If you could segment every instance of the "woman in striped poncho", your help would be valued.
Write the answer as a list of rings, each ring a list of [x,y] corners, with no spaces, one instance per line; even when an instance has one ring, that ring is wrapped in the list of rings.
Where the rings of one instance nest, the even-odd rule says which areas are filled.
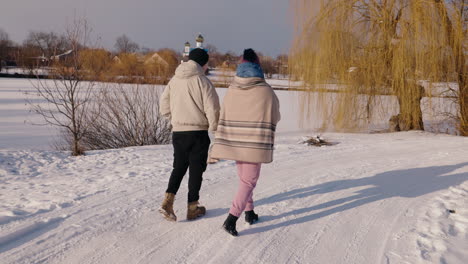
[[[210,154],[213,159],[235,160],[239,179],[239,187],[226,220],[223,226],[225,230],[233,236],[237,236],[236,221],[244,210],[245,212],[245,220],[251,224],[258,220],[258,215],[254,213],[253,196],[253,191],[258,180],[262,163],[269,163],[273,161],[273,149],[276,125],[280,119],[279,104],[278,99],[270,85],[265,82],[264,75],[260,65],[258,57],[252,49],[246,49],[242,58],[242,62],[238,66],[236,75],[224,98],[220,118],[215,136],[215,140]]]

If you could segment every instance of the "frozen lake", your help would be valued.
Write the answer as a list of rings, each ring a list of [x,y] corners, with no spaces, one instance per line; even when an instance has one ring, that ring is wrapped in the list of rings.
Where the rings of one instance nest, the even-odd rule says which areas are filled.
[[[44,102],[34,94],[35,90],[33,83],[38,81],[36,80],[4,78],[0,78],[0,149],[22,149],[51,150],[59,132],[55,127],[37,125],[43,123],[42,117],[34,113],[30,112],[30,108],[25,99],[31,99],[35,102]],[[279,135],[292,132],[311,133],[319,130],[323,123],[321,119],[314,115],[306,122],[301,122],[300,114],[299,99],[305,95],[301,92],[293,91],[275,91],[280,100],[282,119],[277,128]],[[423,111],[424,115],[425,129],[429,131],[440,132],[444,132],[454,125],[447,122],[442,115],[434,115],[434,112],[442,112],[453,111],[451,106],[444,99],[438,98],[429,99],[425,98],[423,101]],[[369,125],[369,130],[375,130],[386,129],[389,118],[396,113],[398,109],[395,98],[386,95],[383,100],[392,105],[391,111],[383,112],[374,115]],[[221,102],[227,90],[226,88],[219,88],[217,89]],[[155,86],[159,89],[163,90],[165,86]],[[330,100],[331,102],[334,95],[330,93]],[[267,80],[273,83],[278,80]]]
[[[32,98],[34,102],[45,102],[33,94],[36,92],[33,84],[36,80],[5,78],[0,78],[0,149],[24,149],[47,150],[52,149],[55,139],[59,132],[56,128],[48,126],[38,125],[44,122],[41,116],[30,111],[30,107],[25,100]],[[296,101],[297,97],[294,92],[280,91],[276,91],[281,102],[281,111],[284,117],[278,128],[278,132],[291,132],[303,130],[299,127],[298,110]],[[217,90],[221,101],[226,92],[226,88],[218,88]],[[157,86],[157,88],[163,90],[165,86]]]

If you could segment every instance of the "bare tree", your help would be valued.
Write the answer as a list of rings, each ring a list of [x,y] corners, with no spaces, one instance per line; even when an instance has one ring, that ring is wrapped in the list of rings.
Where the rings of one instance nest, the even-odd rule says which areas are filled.
[[[143,46],[139,49],[141,53],[146,55],[152,53],[157,52],[153,49],[145,46]]]
[[[84,149],[81,143],[83,137],[89,128],[89,123],[84,122],[91,117],[89,116],[93,95],[94,82],[90,81],[85,81],[86,73],[81,70],[82,66],[82,61],[80,58],[80,53],[84,47],[88,44],[91,30],[85,19],[75,19],[73,23],[66,28],[65,38],[73,52],[70,53],[65,56],[54,59],[53,65],[53,69],[50,74],[53,80],[38,80],[33,82],[38,96],[45,100],[45,104],[30,103],[33,111],[39,114],[44,118],[45,124],[55,126],[63,130],[65,137],[69,137],[70,148],[72,155],[76,156],[84,154]]]
[[[159,114],[159,97],[161,90],[156,86],[150,85],[128,84],[113,84],[100,90],[98,98],[100,107],[92,110],[96,112],[92,120],[86,121],[91,125],[83,138],[83,143],[87,149],[107,149],[147,145],[166,144],[170,141],[171,131],[170,122]]]
[[[7,32],[0,28],[0,70],[2,66],[1,63],[1,61],[6,60],[9,55],[9,51],[12,46],[13,46],[13,42],[9,39],[9,36]]]
[[[139,49],[139,45],[131,40],[129,37],[124,34],[123,35],[117,38],[114,46],[117,52],[120,53],[133,53],[138,51]]]
[[[284,78],[288,73],[288,61],[289,59],[287,54],[281,54],[277,56],[276,61],[276,65],[278,69],[278,73]]]
[[[210,58],[208,63],[210,68],[216,68],[221,67],[224,61],[223,60],[223,56],[214,45],[209,44],[205,46],[208,51]]]
[[[0,41],[9,41],[9,37],[8,33],[1,28],[0,29]]]
[[[277,74],[278,72],[278,68],[275,61],[272,57],[263,55],[264,54],[259,53],[260,63],[261,61],[261,66],[267,78],[272,78],[273,74]]]
[[[205,48],[208,52],[210,54],[219,52],[218,51],[218,50],[216,46],[212,44],[207,44],[205,47]]]
[[[61,54],[65,52],[72,47],[70,47],[69,40],[66,35],[58,35],[57,33],[51,32],[31,31],[24,42],[24,46],[26,46],[36,50],[37,54],[35,55],[38,56],[43,55],[49,59],[53,56]]]

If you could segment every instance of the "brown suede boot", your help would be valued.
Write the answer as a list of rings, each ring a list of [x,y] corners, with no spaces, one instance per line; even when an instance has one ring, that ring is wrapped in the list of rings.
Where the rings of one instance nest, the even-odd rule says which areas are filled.
[[[200,206],[198,201],[194,201],[196,202],[192,202],[188,203],[187,214],[187,220],[193,220],[201,216],[205,215],[206,211],[206,209],[204,206]]]
[[[177,218],[173,210],[173,204],[175,199],[175,195],[171,193],[165,193],[165,197],[159,211],[163,216],[166,220],[171,221],[175,221],[178,219]]]

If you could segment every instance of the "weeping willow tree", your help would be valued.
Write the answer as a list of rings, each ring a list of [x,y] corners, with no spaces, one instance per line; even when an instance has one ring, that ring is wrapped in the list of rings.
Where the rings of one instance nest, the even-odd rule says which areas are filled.
[[[297,31],[290,57],[290,69],[293,76],[304,81],[304,87],[308,92],[306,96],[301,96],[301,106],[307,120],[313,114],[321,114],[326,126],[332,126],[336,129],[358,129],[369,124],[370,120],[381,113],[390,111],[391,104],[387,103],[392,97],[398,106],[396,113],[390,120],[398,130],[424,129],[421,107],[421,99],[426,96],[441,95],[439,84],[453,82],[458,83],[458,89],[454,89],[447,85],[447,89],[456,101],[458,128],[462,135],[468,136],[468,81],[466,61],[467,48],[468,0],[325,0],[319,1],[298,0],[292,1],[296,15]],[[422,81],[427,84],[423,88]]]

